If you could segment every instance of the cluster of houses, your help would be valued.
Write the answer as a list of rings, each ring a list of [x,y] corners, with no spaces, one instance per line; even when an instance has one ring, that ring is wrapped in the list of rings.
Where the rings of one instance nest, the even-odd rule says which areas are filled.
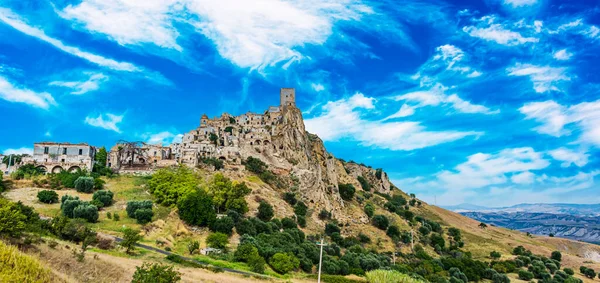
[[[276,127],[282,120],[283,113],[289,107],[295,107],[295,90],[291,88],[281,88],[280,93],[280,106],[270,106],[264,113],[254,113],[250,112],[237,116],[225,113],[218,117],[211,119],[205,114],[201,116],[199,127],[185,134],[180,143],[174,143],[166,146],[149,144],[141,142],[119,142],[108,151],[107,161],[104,165],[116,172],[129,173],[144,173],[151,172],[157,168],[171,167],[180,164],[195,167],[206,158],[215,158],[232,165],[239,165],[249,152],[256,151],[268,152],[278,150],[272,143],[273,136],[277,135]],[[65,170],[70,171],[75,171],[79,169],[91,171],[95,163],[95,158],[98,148],[85,143],[34,142],[33,154],[25,156],[14,166],[3,165],[0,169],[7,174],[25,164],[32,164],[43,171],[49,173],[57,173]]]

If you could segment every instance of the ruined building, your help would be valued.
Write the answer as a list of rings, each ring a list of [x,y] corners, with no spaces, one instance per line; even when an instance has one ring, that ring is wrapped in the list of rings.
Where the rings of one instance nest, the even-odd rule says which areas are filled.
[[[295,88],[281,88],[280,93],[280,106],[270,106],[264,113],[254,113],[250,112],[237,116],[224,113],[219,117],[211,119],[205,114],[201,117],[199,127],[185,134],[181,143],[177,145],[178,162],[190,166],[197,166],[205,158],[218,158],[231,165],[240,164],[245,157],[253,155],[252,153],[268,153],[276,156],[278,149],[273,143],[273,138],[279,134],[277,127],[282,121],[283,113],[290,107],[295,107]]]
[[[167,146],[147,144],[139,142],[126,142],[122,141],[113,146],[108,154],[106,167],[107,166],[115,171],[123,173],[145,173],[150,172],[157,168],[163,168],[177,165],[177,163],[172,152],[172,148]]]
[[[33,155],[24,157],[21,162],[23,164],[32,164],[46,172],[51,173],[58,173],[64,170],[75,171],[79,169],[91,171],[93,167],[96,151],[94,147],[84,143],[73,144],[71,143],[41,142],[39,143],[34,143]]]

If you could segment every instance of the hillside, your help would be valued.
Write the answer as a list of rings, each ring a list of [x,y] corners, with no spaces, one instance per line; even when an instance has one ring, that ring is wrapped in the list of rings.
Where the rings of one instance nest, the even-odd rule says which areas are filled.
[[[269,149],[254,147],[240,149],[242,164],[217,165],[217,160],[205,159],[196,167],[178,166],[159,170],[150,176],[99,174],[80,171],[41,175],[30,167],[21,167],[23,177],[9,179],[7,190],[0,205],[27,220],[17,233],[6,234],[42,260],[57,274],[72,281],[128,282],[142,262],[173,264],[182,274],[182,281],[197,281],[201,278],[223,282],[244,282],[249,280],[229,274],[210,273],[225,268],[276,281],[311,282],[318,267],[318,247],[314,243],[324,236],[327,243],[323,258],[323,273],[346,282],[365,282],[367,273],[379,269],[390,269],[397,273],[405,273],[419,280],[437,282],[459,282],[490,280],[497,282],[517,281],[517,272],[529,269],[536,276],[590,281],[580,272],[569,275],[556,269],[570,268],[578,272],[580,266],[600,270],[600,247],[559,238],[530,237],[521,232],[490,226],[483,228],[480,222],[429,204],[391,184],[385,171],[351,161],[344,161],[327,152],[321,139],[305,131],[300,109],[288,107],[275,127]],[[127,237],[128,230],[141,237],[139,243],[163,251],[185,256],[212,267],[201,266],[177,257],[168,257],[146,248],[127,248],[116,245],[113,237]],[[112,268],[118,262],[118,272],[108,274],[92,271]],[[66,247],[56,250],[46,245],[56,240]],[[76,272],[92,261],[94,268],[88,273]],[[44,204],[39,195],[43,191],[52,197]],[[210,256],[202,253],[208,247],[218,251]],[[27,207],[33,209],[43,217],[38,219]],[[491,258],[491,252],[499,252],[499,258]],[[74,246],[70,242],[81,245],[81,252]],[[41,236],[45,240],[31,241]],[[111,197],[101,201],[99,196]]]

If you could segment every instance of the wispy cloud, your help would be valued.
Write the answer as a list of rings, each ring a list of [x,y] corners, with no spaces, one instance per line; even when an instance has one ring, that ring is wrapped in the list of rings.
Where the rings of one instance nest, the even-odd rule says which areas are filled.
[[[24,103],[37,108],[47,109],[51,106],[57,104],[51,94],[44,92],[39,93],[22,87],[16,86],[12,83],[6,78],[0,75],[0,98],[10,102]]]
[[[87,116],[84,121],[88,125],[101,128],[119,133],[122,133],[117,124],[121,123],[123,119],[124,115],[117,115],[109,113],[104,114],[100,114],[96,117],[91,116]]]
[[[318,135],[326,141],[335,141],[340,139],[347,138],[360,142],[364,146],[370,146],[393,150],[412,150],[455,141],[470,136],[479,136],[484,133],[471,131],[464,132],[460,131],[429,131],[418,122],[389,122],[363,119],[361,114],[365,111],[375,111],[374,99],[365,96],[361,93],[357,93],[350,98],[329,102],[321,108],[321,115],[305,120],[307,130]]]
[[[527,37],[516,31],[511,30],[505,25],[500,23],[496,23],[496,18],[493,16],[485,16],[478,20],[476,25],[463,27],[463,31],[470,35],[470,36],[480,38],[484,40],[496,42],[498,44],[509,46],[515,46],[530,43],[534,43],[539,41],[539,39],[534,37]]]
[[[553,53],[553,58],[557,59],[555,60],[565,61],[570,59],[571,58],[573,54],[569,52],[565,49],[561,49]]]
[[[500,110],[492,110],[485,106],[481,105],[473,104],[460,98],[458,95],[454,94],[447,95],[448,88],[440,84],[438,84],[427,90],[411,92],[393,97],[394,100],[399,101],[404,101],[406,102],[399,111],[385,119],[389,119],[408,116],[413,114],[415,109],[430,106],[436,106],[445,105],[450,107],[460,113],[467,113],[494,114],[498,114]]]
[[[48,84],[54,86],[59,86],[69,88],[73,90],[70,94],[80,95],[92,91],[99,89],[100,84],[108,80],[108,76],[101,73],[95,73],[87,72],[83,74],[88,77],[83,81],[54,81]]]
[[[317,92],[321,92],[321,91],[325,90],[325,88],[322,84],[318,83],[312,83],[311,86],[312,89]]]
[[[534,5],[539,1],[535,0],[504,0],[504,4],[509,5],[515,8]]]
[[[600,146],[600,117],[600,100],[589,102],[585,102],[570,106],[564,106],[554,101],[550,101],[526,103],[518,110],[527,117],[525,119],[532,119],[542,124],[533,129],[542,134],[546,134],[558,137],[568,135],[572,132],[564,127],[569,124],[574,124],[578,126],[581,132],[577,142],[588,144]]]
[[[109,68],[114,70],[132,72],[138,72],[142,70],[131,63],[123,62],[119,62],[115,60],[103,57],[99,55],[83,51],[78,48],[66,45],[59,40],[46,35],[44,31],[38,28],[29,25],[22,19],[19,16],[8,9],[4,8],[0,8],[0,21],[4,22],[19,31],[30,36],[35,37],[52,45],[60,50],[100,66]]]
[[[561,147],[554,150],[549,151],[548,153],[553,159],[564,162],[560,165],[563,167],[568,167],[573,164],[577,166],[577,167],[581,167],[585,166],[588,162],[589,155],[585,152],[581,151],[575,151],[568,149],[564,147]]]
[[[177,134],[167,131],[161,131],[163,132],[153,133],[146,133],[142,134],[142,138],[144,138],[146,142],[146,143],[153,144],[160,144],[167,145],[176,142],[181,142],[183,135],[181,134]]]
[[[562,91],[561,84],[572,79],[567,73],[567,69],[563,67],[539,66],[528,64],[523,64],[519,63],[514,66],[507,68],[508,76],[528,76],[533,84],[534,90],[539,93],[542,93],[550,91]]]

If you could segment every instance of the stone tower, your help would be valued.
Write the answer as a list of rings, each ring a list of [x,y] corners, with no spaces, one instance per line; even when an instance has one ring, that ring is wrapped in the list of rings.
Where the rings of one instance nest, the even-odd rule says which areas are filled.
[[[283,107],[290,106],[295,106],[295,89],[293,88],[281,88],[280,91],[280,107],[285,108]]]
[[[200,121],[201,122],[200,125],[202,126],[206,126],[207,122],[209,119],[207,115],[205,114],[203,114]]]

